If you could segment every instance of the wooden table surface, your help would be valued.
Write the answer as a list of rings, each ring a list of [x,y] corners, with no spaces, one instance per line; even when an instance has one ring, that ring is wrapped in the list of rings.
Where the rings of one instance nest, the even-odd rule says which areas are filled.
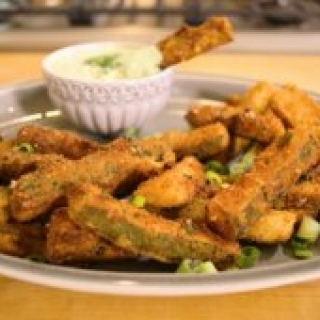
[[[270,320],[307,320],[320,319],[320,279],[312,282],[253,292],[228,295],[168,298],[150,297],[123,297],[107,295],[96,295],[53,289],[0,277],[0,319],[29,320],[66,319],[83,320],[107,319],[126,320],[146,319],[150,320],[189,319],[216,319],[223,320],[227,319]],[[293,82],[304,88],[320,92],[320,56],[263,55],[227,54],[217,53],[217,54],[198,58],[181,66],[181,71],[228,75],[282,82]],[[6,84],[11,82],[38,78],[41,76],[40,62],[46,53],[40,52],[7,52],[0,54],[0,84]]]

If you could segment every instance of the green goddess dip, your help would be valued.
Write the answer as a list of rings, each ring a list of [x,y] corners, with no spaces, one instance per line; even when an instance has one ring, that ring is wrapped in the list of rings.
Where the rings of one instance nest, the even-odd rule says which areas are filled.
[[[73,52],[70,56],[61,57],[53,63],[52,68],[57,75],[84,80],[99,80],[122,79],[133,79],[147,77],[160,72],[159,66],[162,58],[161,52],[154,46],[144,46],[140,47],[120,46],[97,46]]]

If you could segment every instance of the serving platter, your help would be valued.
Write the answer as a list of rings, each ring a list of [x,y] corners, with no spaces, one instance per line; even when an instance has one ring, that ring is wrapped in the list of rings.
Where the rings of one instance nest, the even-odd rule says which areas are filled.
[[[295,260],[287,255],[282,246],[265,246],[262,251],[262,258],[258,265],[248,270],[236,270],[223,272],[215,274],[179,275],[151,263],[143,261],[133,263],[127,262],[105,264],[103,270],[58,266],[35,262],[24,259],[12,257],[0,254],[0,274],[13,278],[33,283],[85,292],[125,295],[181,296],[186,295],[221,294],[254,290],[294,283],[320,278],[320,249],[316,249],[315,255],[312,259],[303,261]],[[71,124],[53,107],[48,98],[44,84],[40,82],[31,82],[7,86],[0,88],[0,133],[5,139],[13,136],[20,127],[28,123],[34,123],[61,129],[73,130],[96,139],[106,139],[106,137],[91,134],[78,129]],[[141,131],[143,135],[153,134],[169,129],[186,129],[187,125],[183,118],[186,110],[192,101],[196,99],[211,99],[220,100],[231,94],[244,92],[255,81],[230,78],[183,74],[176,77],[172,97],[168,107],[161,114],[145,123]],[[320,101],[320,95],[312,94],[316,99]]]

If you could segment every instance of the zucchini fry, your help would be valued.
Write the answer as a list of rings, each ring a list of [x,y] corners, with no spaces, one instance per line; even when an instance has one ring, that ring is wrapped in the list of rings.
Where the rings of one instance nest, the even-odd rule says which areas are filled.
[[[299,184],[293,186],[289,191],[286,197],[286,207],[292,209],[306,210],[310,213],[315,217],[317,216],[320,208],[320,184],[316,182],[310,181],[306,181]]]
[[[256,112],[256,113],[260,113],[266,110],[269,106],[271,99],[278,89],[270,83],[261,81],[257,83],[246,91],[241,98],[240,102],[238,107],[242,109],[250,109]]]
[[[33,224],[28,225],[16,224],[2,224],[0,227],[0,252],[6,254],[21,257],[36,256],[45,257],[45,234],[44,229],[41,225]]]
[[[78,160],[72,160],[66,159],[51,166],[46,166],[35,171],[22,176],[13,187],[10,199],[11,209],[12,216],[18,221],[29,221],[54,208],[58,205],[63,205],[65,192],[70,184],[81,183],[91,183],[99,185],[112,193],[123,192],[145,179],[156,174],[161,171],[167,163],[165,161],[173,159],[165,156],[159,158],[158,149],[154,154],[144,153],[144,149],[140,146],[139,148],[130,146],[127,150],[122,152],[112,149],[104,151],[102,150],[91,154]]]
[[[147,205],[158,208],[171,208],[185,205],[193,200],[199,188],[204,185],[205,181],[204,171],[202,165],[194,157],[186,157],[170,169],[157,176],[141,183],[133,194],[143,196],[146,200]]]
[[[61,156],[53,154],[47,154],[43,155],[35,153],[30,153],[13,150],[8,150],[0,155],[0,181],[3,183],[10,183],[10,181],[15,180],[19,178],[23,175],[30,172],[34,171],[38,168],[48,166],[58,162],[63,161],[64,158]]]
[[[289,131],[283,136],[277,139],[263,151],[259,154],[253,166],[250,171],[242,175],[233,185],[226,189],[221,190],[209,203],[208,218],[214,229],[226,238],[231,239],[238,238],[241,234],[246,233],[246,228],[259,218],[268,206],[273,200],[286,193],[291,186],[298,180],[300,176],[319,161],[320,152],[319,129],[314,126],[312,127],[298,127],[293,130]]]
[[[235,127],[234,131],[236,135],[246,138],[255,140],[262,143],[269,143],[276,137],[282,136],[285,132],[286,129],[280,119],[274,114],[272,110],[268,109],[263,113],[257,113],[253,110],[247,109],[237,115],[235,122]]]
[[[0,225],[2,225],[8,222],[9,218],[9,188],[2,186],[0,186]]]
[[[230,140],[228,132],[224,125],[217,123],[214,124],[194,129],[188,132],[170,131],[164,133],[159,139],[165,143],[175,152],[178,159],[180,159],[186,156],[195,156],[201,160],[211,158],[215,155],[227,149]]]
[[[59,154],[71,159],[78,159],[91,153],[96,151],[100,148],[98,143],[86,139],[75,134],[71,132],[59,130],[51,128],[33,125],[26,125],[19,130],[17,134],[16,141],[17,144],[23,143],[27,143],[31,145],[35,148],[36,152],[44,154],[50,153]]]
[[[93,233],[90,229],[81,227],[75,224],[69,217],[67,212],[67,208],[61,208],[56,210],[52,215],[48,226],[46,247],[47,257],[50,262],[58,263],[75,262],[103,261],[122,258],[133,257],[128,252],[118,248]]]
[[[203,261],[209,260],[218,263],[234,261],[235,257],[239,255],[239,247],[237,243],[226,241],[219,237],[210,233],[198,230],[191,225],[185,225],[181,222],[177,221],[168,220],[150,213],[143,209],[135,207],[128,203],[116,200],[96,189],[92,190],[92,187],[84,185],[73,190],[68,197],[68,211],[70,218],[77,224],[89,228],[94,232],[119,247],[128,250],[134,254],[148,256],[160,261],[171,263],[176,263],[185,258],[197,259]]]
[[[253,241],[259,243],[271,244],[274,243],[282,243],[288,241],[291,237],[293,233],[295,224],[298,219],[298,217],[295,211],[283,210],[284,211],[276,210],[271,210],[266,212],[249,226],[241,237],[242,239],[247,240]]]
[[[216,122],[220,122],[229,127],[231,126],[235,117],[242,110],[236,106],[228,105],[215,101],[209,102],[211,101],[201,101],[192,105],[187,112],[185,116],[188,123],[194,128],[200,127],[212,124]]]
[[[201,25],[197,27],[184,26],[178,30],[173,34],[168,36],[157,44],[158,47],[162,53],[163,59],[161,65],[162,69],[190,59],[200,54],[208,51],[216,47],[230,42],[233,38],[233,31],[232,26],[227,18],[219,17],[213,17],[208,19]]]
[[[270,107],[274,112],[284,123],[286,125],[293,128],[302,124],[319,124],[320,114],[320,109],[315,101],[311,97],[301,90],[295,86],[291,85],[285,85],[272,96],[270,104]]]

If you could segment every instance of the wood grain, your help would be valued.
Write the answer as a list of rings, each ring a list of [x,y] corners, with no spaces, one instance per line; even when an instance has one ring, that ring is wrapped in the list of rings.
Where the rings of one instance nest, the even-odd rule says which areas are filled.
[[[208,319],[231,320],[235,319],[250,320],[312,320],[320,319],[320,280],[296,285],[245,293],[215,296],[182,297],[180,298],[122,297],[106,295],[94,295],[49,288],[0,277],[0,319],[28,320],[71,319],[77,320],[88,319],[93,320],[98,319],[135,320],[146,319],[151,320],[191,319],[204,320]],[[290,82],[295,83],[305,88],[320,92],[320,56],[314,56],[258,55],[218,54],[204,56],[183,64],[179,67],[179,71],[227,75],[239,77],[249,77],[280,82]],[[8,52],[0,54],[0,84],[31,79],[37,79],[41,77],[41,61],[46,54],[45,52]]]

